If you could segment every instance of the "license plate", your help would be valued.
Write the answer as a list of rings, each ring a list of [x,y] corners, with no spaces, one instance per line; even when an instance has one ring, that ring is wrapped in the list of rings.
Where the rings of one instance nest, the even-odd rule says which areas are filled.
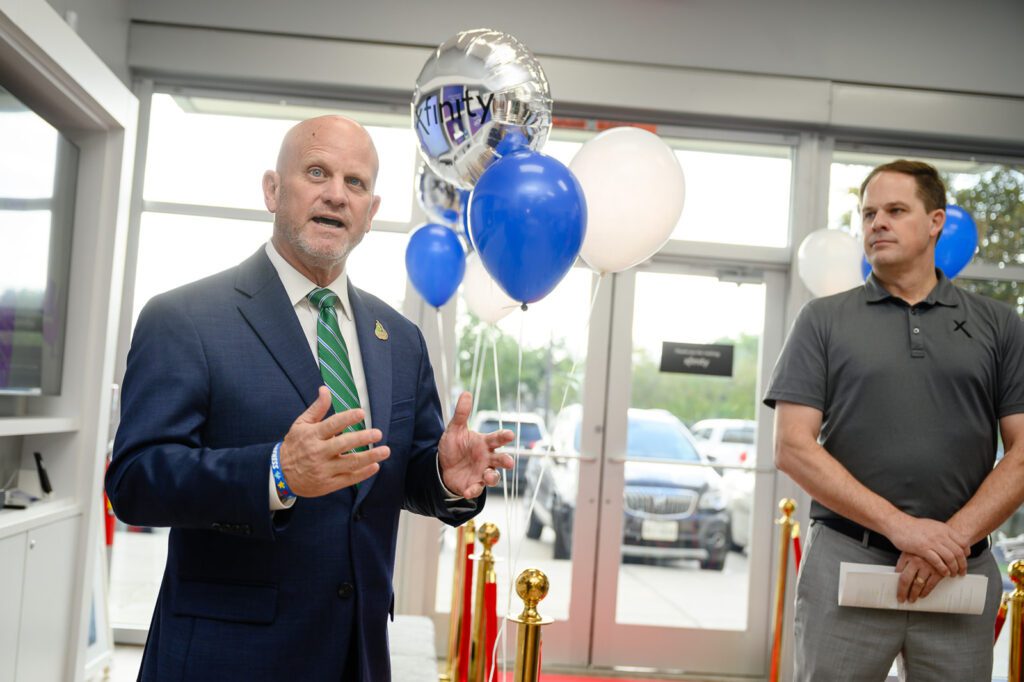
[[[678,523],[675,521],[663,521],[647,519],[642,521],[641,534],[641,538],[646,541],[661,541],[674,542],[678,540]]]

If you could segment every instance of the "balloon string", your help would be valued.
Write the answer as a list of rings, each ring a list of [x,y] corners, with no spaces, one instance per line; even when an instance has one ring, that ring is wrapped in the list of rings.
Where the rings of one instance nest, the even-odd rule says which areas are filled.
[[[527,528],[534,511],[541,484],[550,467],[554,445],[553,441],[549,438],[548,442],[544,445],[543,454],[537,481],[530,497],[530,502],[526,511],[525,521]],[[595,283],[587,318],[584,327],[584,337],[588,333],[601,285],[605,277],[605,273],[601,273]],[[579,363],[579,359],[575,356],[555,419],[556,422],[564,409],[568,394]],[[518,565],[518,552],[514,560]]]
[[[588,333],[601,285],[605,277],[605,273],[600,273],[597,282],[595,283],[587,318],[583,329],[585,340]],[[579,358],[574,355],[573,363],[569,373],[569,381],[567,381],[556,417],[561,415],[563,409],[564,409],[568,394],[578,366]],[[548,449],[550,452],[551,443],[549,443]]]
[[[449,383],[449,376],[448,363],[445,348],[441,309],[435,307],[438,336],[438,340],[439,356],[441,360],[442,372],[442,380],[443,390],[439,391],[441,398],[442,415],[445,425],[449,420],[451,412],[450,405],[451,387]]]
[[[513,502],[518,501],[519,491],[518,484],[519,478],[518,474],[520,463],[520,455],[522,447],[522,441],[521,437],[522,427],[522,380],[523,358],[523,342],[525,322],[525,315],[521,315],[518,346],[517,390],[517,395],[516,412],[517,426],[515,437],[515,446],[513,486]]]
[[[497,336],[492,336],[492,343],[495,383],[496,408],[498,416],[498,426],[499,430],[503,429],[503,425],[501,405],[499,368],[498,361]],[[498,643],[502,643],[503,649],[502,661],[507,664],[508,656],[508,642],[505,636],[508,613],[511,608],[511,595],[509,595],[506,614],[502,620],[502,624],[495,645],[495,649],[492,655],[492,661],[496,656]],[[511,527],[512,512],[508,497],[506,470],[501,468],[501,481],[505,510],[506,529]],[[510,542],[506,543],[509,564],[511,568],[512,553],[511,532],[509,532]]]
[[[489,346],[486,339],[493,334],[490,329],[481,330],[481,341],[482,341],[479,365],[474,380],[475,384],[474,393],[474,405],[479,402],[478,398],[482,390],[482,382],[485,369],[487,364],[486,360]],[[495,328],[494,332],[500,334]]]
[[[454,369],[453,384],[453,388],[457,387],[461,388],[463,384],[462,379],[461,363],[459,360],[461,345],[458,336],[458,332],[456,329],[455,340],[455,344],[453,358]]]
[[[520,323],[518,344],[517,377],[517,429],[515,441],[515,446],[513,486],[513,505],[519,500],[518,475],[521,457],[522,405],[522,393],[523,343],[524,337],[526,304],[524,302],[520,319]],[[506,615],[512,611],[512,594],[514,593],[515,581],[520,554],[524,539],[523,534],[525,527],[520,524],[514,525],[510,530],[515,542],[509,543],[509,584]]]
[[[483,364],[480,357],[482,342],[485,330],[480,324],[477,328],[477,336],[475,341],[471,369],[469,377],[468,387],[472,394],[473,398],[473,408],[471,417],[475,415],[478,410],[479,386],[478,371],[478,367]],[[456,358],[456,366],[460,366],[459,358]]]
[[[518,540],[507,544],[509,556],[509,586],[507,597],[506,613],[502,620],[492,654],[492,664],[487,679],[493,681],[497,662],[497,650],[500,645],[503,650],[502,660],[507,669],[508,655],[508,640],[506,630],[512,610],[512,598],[515,570],[519,563],[520,553],[523,543],[519,533],[510,532],[510,537]],[[537,481],[531,495],[524,523],[527,525],[535,507],[541,484],[550,467],[551,455],[554,443],[549,440],[545,445],[543,458]],[[517,384],[517,411],[521,412],[521,402],[524,318],[521,317],[518,364],[519,380]],[[605,274],[601,272],[595,284],[584,329],[584,336],[588,332],[600,290]],[[575,356],[555,419],[562,414],[580,359]],[[503,485],[506,513],[506,524],[510,527],[512,522],[509,516],[511,509],[507,492],[507,486]],[[494,348],[494,358],[496,382],[498,373],[497,356],[497,348],[495,343]],[[517,432],[516,467],[518,467],[519,453],[518,443],[521,434]],[[500,393],[498,399],[498,408],[500,416]],[[503,484],[506,470],[502,470]],[[513,500],[518,491],[514,489]],[[518,478],[513,485],[518,486]],[[517,426],[521,432],[521,423]],[[516,545],[514,553],[512,545]]]
[[[502,661],[508,668],[508,640],[506,630],[512,610],[512,593],[514,589],[514,576],[519,562],[520,552],[523,544],[521,534],[510,532],[510,536],[517,541],[507,543],[509,558],[509,586],[507,597],[506,613],[502,621],[492,655],[492,664],[487,680],[493,680],[497,663],[497,650],[500,645],[503,649]],[[541,484],[550,467],[551,455],[553,444],[550,440],[545,446],[538,479],[532,492],[525,519],[527,525],[535,507]],[[588,332],[596,304],[601,285],[605,275],[601,273],[595,285],[583,334]],[[521,393],[523,321],[521,317],[519,348],[519,383],[517,387],[517,409],[521,412]],[[578,358],[574,360],[556,417],[562,413],[572,382],[578,366]],[[511,527],[510,507],[506,488],[505,492],[506,524]],[[497,376],[497,358],[495,345],[495,372]],[[517,446],[516,461],[517,467],[519,454]],[[502,470],[503,482],[506,471]]]

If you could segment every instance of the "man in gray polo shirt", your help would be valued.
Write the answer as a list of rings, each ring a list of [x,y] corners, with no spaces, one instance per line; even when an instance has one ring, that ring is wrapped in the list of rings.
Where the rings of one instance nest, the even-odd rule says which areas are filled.
[[[775,462],[813,497],[811,533],[796,589],[796,680],[884,680],[894,659],[902,653],[902,670],[908,680],[991,680],[993,624],[1002,584],[986,537],[1024,501],[1024,324],[1010,307],[958,289],[935,266],[935,246],[945,219],[945,188],[935,169],[924,163],[900,160],[874,169],[860,188],[864,249],[873,271],[863,287],[809,302],[798,315],[775,370],[764,402],[775,409]],[[989,578],[985,613],[977,616],[838,607],[837,601],[840,562],[893,564],[900,573],[897,599],[915,601],[948,576],[978,573]],[[1002,433],[1006,456],[995,466],[998,430]]]

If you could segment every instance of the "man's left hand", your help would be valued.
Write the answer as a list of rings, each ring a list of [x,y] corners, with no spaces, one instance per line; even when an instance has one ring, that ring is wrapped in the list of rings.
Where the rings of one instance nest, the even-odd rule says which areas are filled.
[[[467,499],[477,498],[487,485],[495,485],[500,479],[499,468],[511,470],[513,466],[513,458],[507,454],[495,453],[496,449],[514,440],[514,433],[506,429],[483,435],[468,429],[468,421],[472,408],[472,395],[464,391],[459,397],[453,416],[438,445],[438,457],[444,485],[451,491]]]
[[[897,587],[897,599],[900,604],[907,601],[913,603],[918,599],[928,596],[939,582],[943,579],[942,575],[936,572],[930,563],[918,556],[903,551],[898,560],[896,569],[900,576]]]

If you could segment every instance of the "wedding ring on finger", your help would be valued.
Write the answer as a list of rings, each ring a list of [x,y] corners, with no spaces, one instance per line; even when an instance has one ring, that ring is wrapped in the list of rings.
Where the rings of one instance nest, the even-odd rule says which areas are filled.
[[[921,577],[920,575],[915,578],[914,582],[917,584],[922,586],[926,584],[926,579]]]

